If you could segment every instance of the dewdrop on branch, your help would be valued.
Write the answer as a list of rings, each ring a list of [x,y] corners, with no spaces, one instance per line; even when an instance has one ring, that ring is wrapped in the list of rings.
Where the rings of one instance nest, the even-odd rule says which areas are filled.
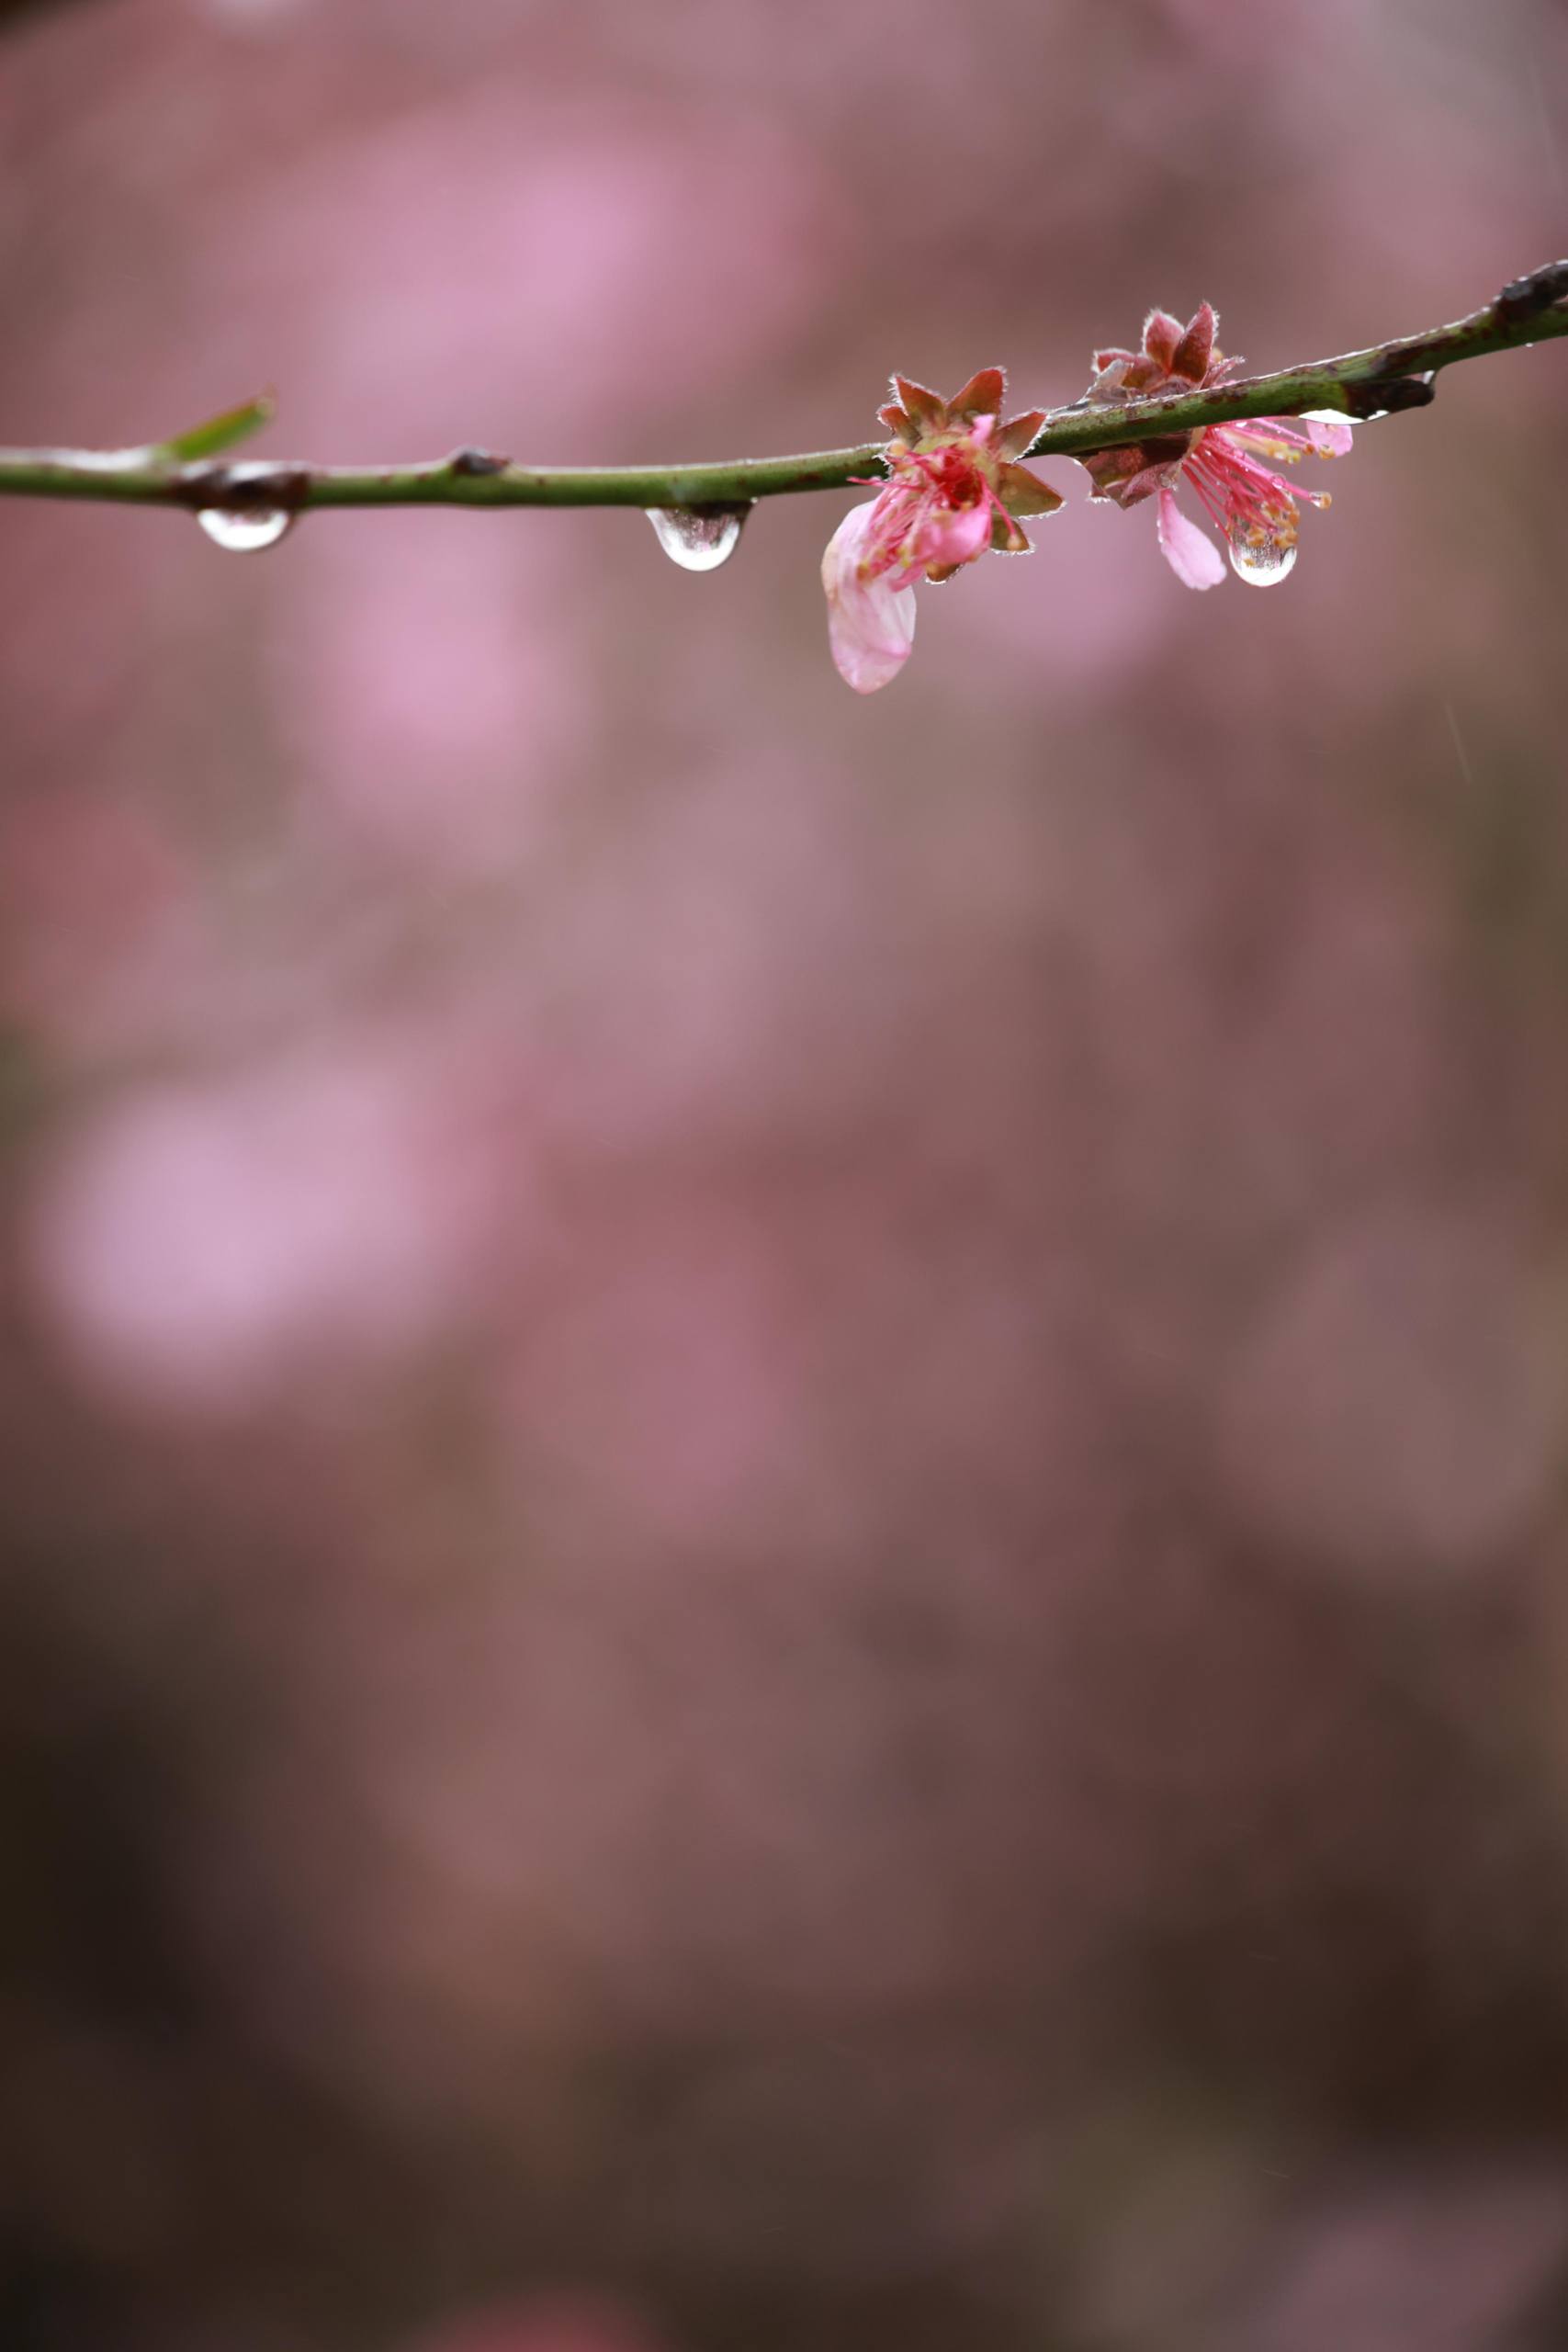
[[[698,572],[713,571],[726,562],[736,550],[750,505],[725,506],[653,508],[645,510],[662,549],[682,569]]]
[[[214,508],[198,510],[197,519],[204,533],[219,547],[231,552],[258,552],[279,543],[292,525],[295,516],[287,509]]]
[[[297,507],[276,502],[279,491],[290,495],[299,488],[299,469],[277,467],[265,462],[246,462],[222,467],[212,478],[215,492],[221,492],[227,503],[197,506],[197,524],[215,545],[230,552],[245,553],[260,551],[279,544],[295,522]],[[224,418],[199,431],[210,433],[231,421]]]

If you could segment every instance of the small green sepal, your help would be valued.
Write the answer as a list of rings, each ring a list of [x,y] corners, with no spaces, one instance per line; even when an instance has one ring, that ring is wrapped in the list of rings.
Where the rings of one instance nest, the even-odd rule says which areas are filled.
[[[197,462],[223,453],[254,435],[273,420],[276,405],[276,397],[270,389],[157,445],[156,454],[164,460],[182,464]]]

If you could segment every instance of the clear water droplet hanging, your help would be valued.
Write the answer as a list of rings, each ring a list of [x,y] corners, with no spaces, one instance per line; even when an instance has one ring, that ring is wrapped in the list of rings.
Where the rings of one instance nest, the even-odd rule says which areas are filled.
[[[210,477],[215,492],[247,502],[198,507],[197,516],[199,526],[214,544],[231,552],[254,552],[275,546],[287,535],[296,518],[297,504],[279,503],[278,492],[288,495],[289,476],[274,465],[259,461],[234,464],[212,470]]]
[[[747,505],[659,508],[645,510],[663,550],[679,567],[696,572],[716,570],[733,554],[750,507]]]
[[[1239,525],[1229,534],[1229,559],[1235,574],[1249,584],[1262,586],[1276,584],[1290,573],[1298,557],[1295,542]]]
[[[258,551],[278,544],[296,519],[291,509],[212,507],[197,510],[197,519],[203,531],[219,547],[232,552]]]

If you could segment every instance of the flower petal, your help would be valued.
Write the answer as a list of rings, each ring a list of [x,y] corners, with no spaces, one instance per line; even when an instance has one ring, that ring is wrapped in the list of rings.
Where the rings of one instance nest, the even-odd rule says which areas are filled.
[[[1222,582],[1224,577],[1224,561],[1213,541],[1182,513],[1171,490],[1164,486],[1158,495],[1158,536],[1162,550],[1178,577],[1191,589],[1205,590]]]
[[[822,560],[822,577],[828,601],[830,651],[840,675],[855,691],[868,695],[890,682],[908,657],[913,642],[917,613],[913,588],[898,585],[891,572],[874,576],[869,568],[874,553],[874,516],[876,500],[853,507],[833,534]]]
[[[1348,424],[1308,416],[1300,420],[1314,448],[1323,455],[1348,455],[1353,447],[1353,432]]]
[[[988,544],[990,536],[990,511],[988,503],[979,503],[968,507],[935,512],[919,533],[919,554],[925,564],[953,565],[969,561]]]

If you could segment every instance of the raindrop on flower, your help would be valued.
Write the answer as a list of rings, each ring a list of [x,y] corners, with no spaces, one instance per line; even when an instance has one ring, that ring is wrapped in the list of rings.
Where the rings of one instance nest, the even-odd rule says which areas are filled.
[[[1288,576],[1297,560],[1296,545],[1267,535],[1252,538],[1245,526],[1237,528],[1229,538],[1229,557],[1234,572],[1249,584],[1261,586],[1274,584]]]
[[[655,508],[646,511],[664,553],[682,568],[697,572],[715,570],[734,553],[750,505],[738,508],[733,506]]]
[[[256,551],[276,545],[289,529],[295,518],[293,511],[282,508],[235,509],[216,507],[198,510],[197,519],[204,532],[217,546],[232,552]]]

